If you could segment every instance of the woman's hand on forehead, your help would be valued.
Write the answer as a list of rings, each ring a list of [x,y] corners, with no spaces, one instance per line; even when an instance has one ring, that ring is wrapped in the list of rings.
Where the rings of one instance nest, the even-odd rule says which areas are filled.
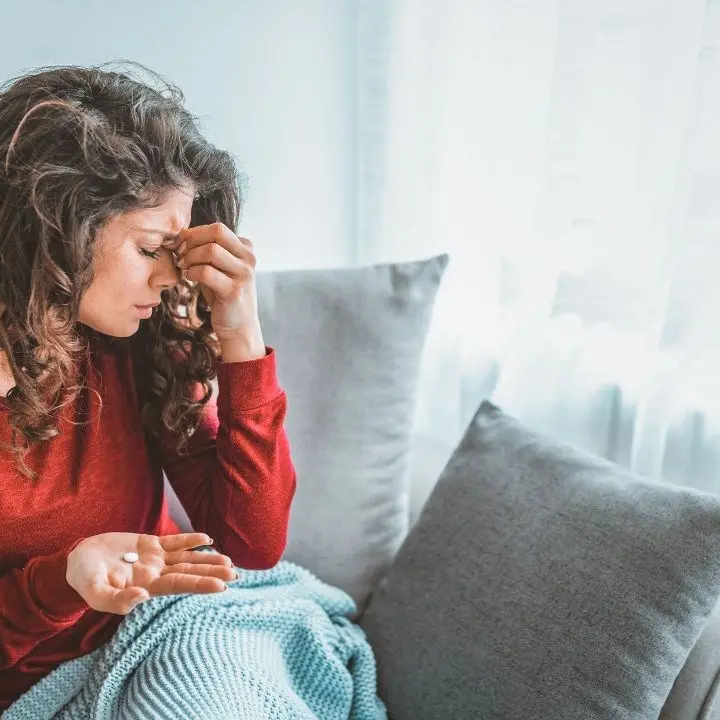
[[[256,259],[252,243],[248,238],[240,237],[221,222],[183,229],[176,238],[164,245],[174,253],[177,265],[184,277],[199,284],[202,295],[211,309],[211,323],[218,338],[228,351],[223,350],[223,357],[248,356],[261,356],[265,354],[265,347],[260,330],[255,279]]]

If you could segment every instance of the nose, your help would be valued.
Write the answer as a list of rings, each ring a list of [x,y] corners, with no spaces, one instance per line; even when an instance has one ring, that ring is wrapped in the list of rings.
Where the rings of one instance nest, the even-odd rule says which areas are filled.
[[[153,268],[149,282],[150,286],[159,291],[173,287],[179,283],[181,278],[180,270],[176,267],[174,254],[166,248],[162,248],[159,252],[159,257],[153,264]]]

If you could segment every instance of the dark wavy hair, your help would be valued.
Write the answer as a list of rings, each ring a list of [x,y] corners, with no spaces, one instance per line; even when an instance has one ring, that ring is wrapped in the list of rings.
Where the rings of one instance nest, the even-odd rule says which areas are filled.
[[[196,194],[192,209],[191,226],[220,221],[234,231],[239,221],[246,179],[229,153],[217,149],[200,134],[196,118],[185,109],[183,92],[143,66],[133,63],[130,70],[109,70],[107,65],[88,67],[65,66],[43,68],[5,83],[0,90],[0,302],[5,307],[0,328],[0,341],[17,384],[7,397],[12,438],[9,448],[15,453],[21,473],[34,480],[35,474],[23,459],[31,445],[56,436],[59,409],[76,399],[86,385],[76,369],[88,352],[93,333],[78,322],[80,299],[92,281],[94,243],[99,230],[113,217],[133,209],[160,205],[169,189],[192,186]],[[211,394],[211,380],[216,376],[217,338],[212,334],[209,310],[194,283],[186,280],[162,293],[162,304],[132,339],[132,346],[144,354],[146,361],[142,423],[154,436],[165,429],[177,434],[180,451],[196,428],[203,408]],[[201,397],[192,394],[199,384],[205,390]],[[135,76],[138,69],[151,83]]]

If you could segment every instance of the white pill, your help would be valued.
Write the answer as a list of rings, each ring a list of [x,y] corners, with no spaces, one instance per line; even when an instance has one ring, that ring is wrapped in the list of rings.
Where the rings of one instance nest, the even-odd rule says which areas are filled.
[[[128,552],[123,555],[123,560],[129,563],[135,563],[139,558],[138,554],[134,552]]]

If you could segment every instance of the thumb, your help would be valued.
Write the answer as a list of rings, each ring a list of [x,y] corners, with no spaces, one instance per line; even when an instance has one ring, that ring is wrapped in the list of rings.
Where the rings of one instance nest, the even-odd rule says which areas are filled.
[[[137,605],[149,599],[149,594],[145,589],[138,587],[130,587],[120,590],[111,589],[114,594],[113,603],[118,609],[118,614],[127,614],[133,610]]]
[[[122,589],[118,589],[106,584],[99,587],[94,586],[94,603],[97,609],[106,612],[123,615],[127,615],[138,604],[150,598],[149,593],[144,588],[133,586]]]

